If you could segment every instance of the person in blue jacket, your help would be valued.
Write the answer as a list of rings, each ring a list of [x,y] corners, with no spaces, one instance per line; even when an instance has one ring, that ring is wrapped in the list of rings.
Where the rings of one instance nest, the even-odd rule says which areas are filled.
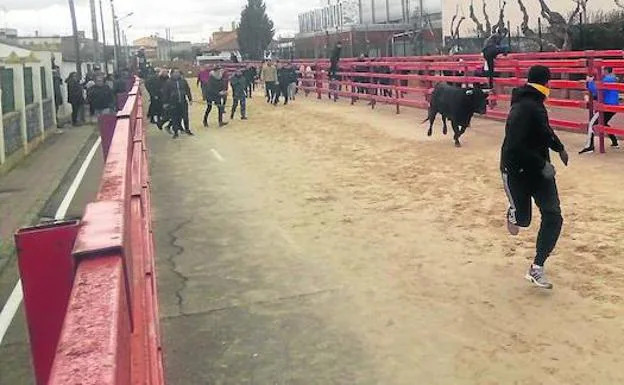
[[[585,148],[579,152],[579,154],[592,153],[594,150],[594,134],[593,127],[597,124],[599,117],[599,112],[595,112],[594,116],[590,120],[588,126],[588,139]],[[615,90],[603,90],[603,103],[606,105],[610,105],[615,106],[619,105],[619,93]],[[613,73],[613,69],[607,66],[604,70],[603,83],[617,83],[618,79]],[[587,77],[587,87],[591,94],[594,100],[598,100],[598,90],[595,81],[592,77]],[[614,112],[604,112],[604,124],[609,127],[609,123],[615,114]],[[619,148],[618,138],[613,134],[609,134],[612,143],[610,147]]]

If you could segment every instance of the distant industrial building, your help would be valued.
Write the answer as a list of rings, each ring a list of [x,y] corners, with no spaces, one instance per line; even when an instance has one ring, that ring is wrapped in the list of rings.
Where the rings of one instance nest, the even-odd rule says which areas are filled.
[[[343,44],[343,56],[357,56],[362,54],[374,57],[383,56],[401,56],[432,53],[440,49],[442,42],[442,9],[441,0],[351,0],[331,3],[326,6],[308,11],[299,15],[299,33],[295,36],[294,48],[296,56],[310,58],[326,57],[330,49],[339,41]]]

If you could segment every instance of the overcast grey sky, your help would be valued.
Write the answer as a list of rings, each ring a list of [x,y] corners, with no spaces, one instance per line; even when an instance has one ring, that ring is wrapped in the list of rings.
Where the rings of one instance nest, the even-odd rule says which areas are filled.
[[[170,27],[174,40],[190,40],[194,42],[208,41],[212,32],[222,27],[229,29],[232,21],[238,20],[242,8],[247,0],[115,0],[116,14],[121,16],[134,11],[134,15],[122,21],[122,28],[133,25],[127,32],[129,40],[156,33],[164,37],[166,28]],[[32,35],[38,30],[40,35],[71,34],[71,22],[67,0],[0,0],[0,27],[18,28],[20,35]],[[286,35],[296,32],[298,25],[297,13],[318,6],[319,0],[265,0],[269,14],[275,23],[278,34]],[[76,0],[78,28],[86,31],[87,36],[91,36],[89,0]],[[109,30],[110,19],[110,0],[102,0],[103,4],[108,41],[112,41],[112,34]],[[100,0],[96,0],[97,8]],[[100,27],[98,15],[98,29]]]

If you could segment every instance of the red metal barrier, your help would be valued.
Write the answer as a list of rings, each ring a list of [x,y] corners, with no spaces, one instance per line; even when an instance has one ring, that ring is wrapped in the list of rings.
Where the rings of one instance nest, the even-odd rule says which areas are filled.
[[[101,126],[106,161],[96,201],[87,206],[82,222],[71,227],[59,227],[24,229],[17,234],[18,249],[35,371],[38,385],[100,384],[121,385],[139,384],[158,385],[164,384],[164,375],[158,313],[154,253],[151,225],[151,209],[145,132],[142,119],[143,107],[137,81],[129,94],[123,109],[118,114],[113,128]],[[64,242],[52,241],[49,234],[65,233]],[[56,312],[46,313],[52,306]],[[51,295],[51,301],[41,303]]]
[[[19,257],[18,262],[24,296],[24,304],[27,323],[29,332],[33,366],[37,385],[43,385],[47,384],[72,287],[74,264],[71,254],[72,249],[79,225],[77,221],[61,222],[21,230],[16,234],[15,239]]]

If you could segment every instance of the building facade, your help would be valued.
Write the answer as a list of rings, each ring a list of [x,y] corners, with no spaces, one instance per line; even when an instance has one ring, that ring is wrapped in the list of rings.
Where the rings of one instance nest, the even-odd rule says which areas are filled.
[[[443,0],[358,0],[359,19],[362,24],[391,23],[410,23],[426,14],[441,14]]]
[[[349,2],[341,1],[299,15],[300,33],[295,37],[294,47],[296,56],[310,58],[327,57],[329,49],[339,41],[343,44],[343,56],[357,56],[363,54],[373,57],[384,56],[405,56],[438,52],[442,44],[442,0],[358,0]]]

